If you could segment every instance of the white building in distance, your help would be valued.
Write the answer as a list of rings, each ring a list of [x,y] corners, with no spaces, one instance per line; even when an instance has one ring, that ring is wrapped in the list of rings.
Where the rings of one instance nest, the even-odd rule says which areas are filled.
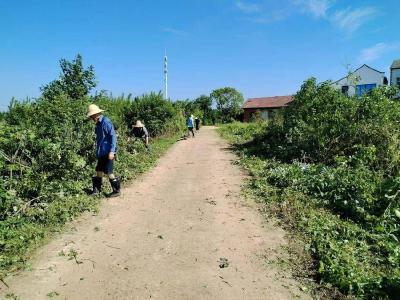
[[[356,95],[360,96],[369,91],[379,86],[383,85],[387,85],[388,82],[384,72],[379,71],[365,64],[350,74],[346,76],[333,83],[333,87],[339,90],[344,94],[351,96]]]
[[[390,68],[390,84],[393,86],[398,86],[396,87],[400,89],[400,59],[398,60],[394,60]],[[400,97],[400,93],[399,91],[398,97]]]
[[[390,73],[391,71],[390,78],[390,82],[392,86],[396,86],[400,88],[400,59],[398,60],[394,60],[390,68]]]

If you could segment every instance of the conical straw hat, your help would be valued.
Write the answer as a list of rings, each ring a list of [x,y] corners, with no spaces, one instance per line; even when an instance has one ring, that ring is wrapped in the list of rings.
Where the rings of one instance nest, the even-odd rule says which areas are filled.
[[[88,108],[87,115],[87,117],[89,117],[99,113],[103,112],[105,111],[101,109],[95,104],[90,104]]]
[[[139,128],[144,127],[144,126],[140,120],[138,120],[134,126],[135,127]]]

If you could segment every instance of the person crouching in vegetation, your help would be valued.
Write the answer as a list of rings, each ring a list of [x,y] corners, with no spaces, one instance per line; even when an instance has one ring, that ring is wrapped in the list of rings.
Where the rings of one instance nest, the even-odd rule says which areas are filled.
[[[195,136],[193,128],[194,128],[194,124],[193,115],[189,116],[188,116],[187,120],[186,124],[187,122],[188,134],[188,138],[190,135],[190,131],[192,134],[193,139]]]
[[[96,195],[100,193],[102,189],[102,178],[104,174],[107,174],[112,188],[112,193],[107,196],[112,197],[117,197],[120,193],[120,181],[113,173],[113,165],[117,147],[117,138],[115,130],[111,120],[103,115],[104,110],[100,109],[97,105],[91,104],[88,108],[87,117],[92,119],[96,124],[95,130],[96,136],[96,155],[98,159],[96,169],[96,176],[92,178],[93,188],[90,194],[92,195]]]
[[[150,150],[149,141],[149,135],[148,131],[141,121],[139,119],[133,126],[132,131],[132,135],[134,138],[138,138],[142,140],[148,152]]]

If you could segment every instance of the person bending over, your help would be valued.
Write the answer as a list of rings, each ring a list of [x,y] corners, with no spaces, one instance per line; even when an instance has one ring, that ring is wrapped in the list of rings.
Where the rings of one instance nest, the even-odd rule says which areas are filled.
[[[139,120],[133,125],[132,132],[132,136],[136,138],[138,138],[142,140],[147,150],[150,150],[149,141],[149,134],[147,129],[146,128],[140,120]]]

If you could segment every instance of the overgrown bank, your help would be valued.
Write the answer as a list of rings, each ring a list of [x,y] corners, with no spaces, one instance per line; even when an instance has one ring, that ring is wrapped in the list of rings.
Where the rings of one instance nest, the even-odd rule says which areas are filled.
[[[7,273],[24,265],[31,250],[35,249],[52,232],[60,230],[63,224],[87,210],[95,210],[100,199],[86,196],[84,189],[90,187],[96,160],[94,151],[95,147],[94,124],[85,117],[88,104],[95,103],[105,110],[117,129],[118,139],[118,148],[115,173],[125,181],[131,179],[149,169],[182,132],[185,121],[182,111],[158,94],[150,94],[130,100],[119,98],[115,99],[101,96],[95,97],[84,97],[75,101],[64,95],[58,95],[50,99],[42,98],[31,103],[13,102],[4,117],[0,135],[0,278],[4,277]],[[151,151],[147,153],[142,141],[128,141],[129,126],[138,119],[142,120],[152,134]]]
[[[394,298],[400,294],[400,174],[400,103],[392,100],[393,90],[381,88],[361,97],[348,98],[333,90],[328,83],[316,84],[315,80],[308,80],[302,87],[291,106],[268,124],[230,124],[220,128],[221,134],[232,142],[240,156],[240,164],[250,171],[252,178],[249,188],[292,228],[303,236],[306,242],[306,250],[311,253],[316,262],[315,269],[318,281],[328,283],[340,289],[343,293],[361,298]]]

